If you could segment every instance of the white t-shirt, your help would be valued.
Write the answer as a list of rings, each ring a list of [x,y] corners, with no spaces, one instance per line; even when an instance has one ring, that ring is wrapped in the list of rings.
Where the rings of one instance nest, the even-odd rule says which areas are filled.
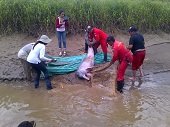
[[[32,48],[35,43],[30,43],[26,45],[19,50],[18,54],[18,58],[20,58],[26,60],[28,55],[30,52]]]
[[[41,62],[42,61],[47,61],[52,59],[47,58],[43,55],[45,55],[45,45],[40,43],[39,43],[33,48],[35,49],[31,49],[31,51],[28,56],[27,59],[28,62],[30,63],[37,64]]]
[[[64,32],[65,30],[65,23],[64,21],[63,25],[60,26],[60,28],[56,28],[56,30],[60,32]],[[59,21],[59,24],[61,24],[61,19],[62,18],[58,17]]]

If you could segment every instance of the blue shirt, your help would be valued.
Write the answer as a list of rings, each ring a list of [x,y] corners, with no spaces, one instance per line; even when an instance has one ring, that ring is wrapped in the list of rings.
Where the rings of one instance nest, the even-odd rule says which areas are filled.
[[[136,33],[132,35],[131,36],[129,40],[129,45],[132,45],[133,46],[131,50],[133,54],[134,52],[135,54],[136,50],[142,49],[145,49],[145,45],[144,47],[145,44],[143,35],[139,34],[140,33]]]

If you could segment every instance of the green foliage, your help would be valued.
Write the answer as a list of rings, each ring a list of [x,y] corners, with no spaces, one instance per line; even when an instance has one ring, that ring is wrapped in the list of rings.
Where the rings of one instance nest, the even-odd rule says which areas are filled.
[[[115,27],[121,29],[128,29],[129,26],[133,24],[137,26],[140,29],[144,31],[151,30],[158,30],[158,29],[169,32],[170,30],[170,4],[169,0],[0,0],[0,29],[1,33],[20,32],[25,32],[33,35],[39,32],[55,32],[55,20],[58,15],[58,11],[63,8],[65,12],[69,19],[69,32],[79,32],[88,25],[92,25],[106,30],[111,30]]]

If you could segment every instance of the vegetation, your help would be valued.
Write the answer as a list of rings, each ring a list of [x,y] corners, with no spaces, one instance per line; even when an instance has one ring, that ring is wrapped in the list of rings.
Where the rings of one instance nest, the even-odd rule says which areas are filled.
[[[80,32],[83,28],[89,24],[107,30],[111,30],[116,27],[116,28],[126,30],[130,25],[134,24],[140,29],[144,31],[151,30],[162,30],[170,33],[170,4],[169,0],[0,0],[0,29],[1,33],[9,33],[18,31],[19,32],[25,32],[31,34],[35,34],[38,32],[55,32],[55,19],[59,10],[63,8],[65,12],[69,19],[70,26],[69,32]]]

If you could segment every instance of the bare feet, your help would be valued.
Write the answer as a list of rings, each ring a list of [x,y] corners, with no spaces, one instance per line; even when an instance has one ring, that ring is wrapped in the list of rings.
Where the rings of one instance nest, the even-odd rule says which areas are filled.
[[[112,91],[109,95],[111,97],[116,97],[117,96],[117,92],[116,91]]]
[[[134,82],[136,79],[135,77],[129,77],[129,81],[130,80]]]
[[[139,81],[138,87],[140,87],[143,82],[142,78],[140,76]]]
[[[116,97],[117,95],[118,94],[114,91],[113,93],[112,91],[112,96]]]
[[[144,76],[143,71],[140,75],[140,77],[143,77]]]

